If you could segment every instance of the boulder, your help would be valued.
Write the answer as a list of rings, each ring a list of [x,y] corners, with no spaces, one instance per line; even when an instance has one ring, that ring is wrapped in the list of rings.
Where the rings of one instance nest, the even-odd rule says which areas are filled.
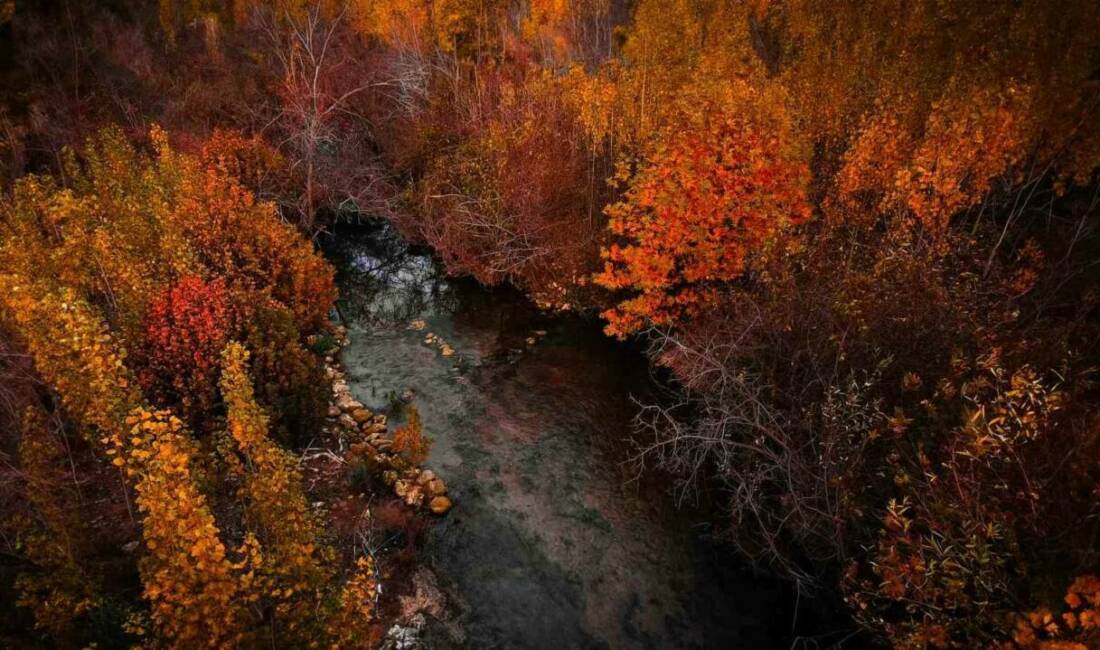
[[[447,496],[435,496],[429,503],[429,508],[434,514],[441,515],[445,514],[453,507],[453,502]]]
[[[354,419],[348,414],[345,413],[340,415],[338,420],[341,426],[345,428],[350,430],[354,430],[358,428],[358,426]]]
[[[357,424],[361,425],[371,420],[372,414],[367,408],[363,408],[352,410],[350,414],[352,418]]]

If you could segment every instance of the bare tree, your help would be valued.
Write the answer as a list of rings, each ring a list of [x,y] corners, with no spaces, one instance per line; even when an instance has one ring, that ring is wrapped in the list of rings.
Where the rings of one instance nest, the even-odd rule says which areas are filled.
[[[835,561],[844,560],[846,539],[841,509],[843,482],[838,480],[860,463],[867,432],[882,418],[879,406],[870,396],[877,379],[873,373],[865,377],[818,377],[822,392],[812,412],[800,406],[801,400],[784,396],[773,374],[758,361],[783,346],[772,339],[770,316],[747,296],[729,296],[729,309],[714,322],[682,332],[650,329],[651,357],[674,370],[679,382],[663,402],[641,404],[635,423],[639,438],[635,462],[640,472],[645,466],[656,466],[678,477],[678,498],[687,499],[701,487],[716,480],[731,518],[732,539],[747,556],[763,561],[792,578],[802,591],[814,588],[817,581],[800,560]]]
[[[326,18],[316,6],[301,15],[267,13],[260,17],[262,31],[270,41],[283,80],[279,92],[279,104],[264,128],[274,131],[278,147],[289,159],[295,173],[302,177],[303,191],[296,205],[291,205],[305,231],[316,232],[318,211],[324,210],[387,214],[391,210],[396,191],[379,159],[367,110],[372,94],[392,86],[364,54],[362,39],[344,24],[346,7],[332,18]]]

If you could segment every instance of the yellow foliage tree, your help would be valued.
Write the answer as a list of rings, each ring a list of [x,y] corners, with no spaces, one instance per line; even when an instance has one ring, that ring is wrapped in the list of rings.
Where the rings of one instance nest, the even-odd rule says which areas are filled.
[[[323,589],[331,577],[325,562],[332,559],[331,550],[319,543],[319,527],[306,502],[295,458],[268,436],[268,417],[255,401],[252,382],[248,372],[249,353],[240,343],[232,342],[222,352],[223,367],[220,386],[227,408],[227,426],[242,461],[238,466],[244,474],[241,494],[246,506],[245,523],[263,546],[263,564],[257,568],[251,599],[273,609],[278,634],[306,643],[309,639]]]
[[[82,562],[87,551],[85,527],[77,514],[81,505],[71,476],[66,471],[67,451],[60,437],[63,433],[52,428],[44,411],[31,407],[25,411],[19,450],[19,466],[25,485],[25,493],[33,509],[32,515],[17,514],[8,521],[6,527],[15,528],[17,547],[36,569],[21,574],[14,583],[19,593],[17,604],[32,609],[36,628],[46,631],[52,638],[62,641],[69,639],[76,619],[90,611],[100,603],[97,578],[91,574]]]

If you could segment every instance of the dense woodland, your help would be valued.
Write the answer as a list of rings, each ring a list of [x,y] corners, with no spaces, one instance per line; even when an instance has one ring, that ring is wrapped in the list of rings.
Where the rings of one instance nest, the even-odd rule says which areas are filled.
[[[0,10],[0,311],[0,638],[15,644],[112,647],[363,647],[377,642],[378,579],[369,555],[308,506],[295,455],[324,425],[330,395],[321,358],[333,343],[333,271],[311,242],[338,221],[381,217],[434,250],[452,273],[516,286],[547,310],[576,310],[603,318],[607,334],[642,344],[667,385],[667,396],[637,409],[637,462],[673,476],[678,496],[706,495],[729,550],[813,593],[834,593],[869,640],[898,648],[1088,648],[1100,646],[1100,293],[1100,8],[1092,0],[742,0],[1,0]]]

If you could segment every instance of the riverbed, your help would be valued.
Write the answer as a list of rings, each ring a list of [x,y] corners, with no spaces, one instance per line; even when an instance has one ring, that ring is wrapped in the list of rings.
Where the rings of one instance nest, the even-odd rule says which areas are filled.
[[[428,252],[409,247],[386,225],[341,229],[325,248],[339,270],[340,316],[349,328],[350,343],[342,354],[353,394],[367,406],[399,420],[407,403],[415,406],[433,443],[426,464],[446,481],[456,506],[428,532],[420,557],[435,573],[451,604],[456,625],[429,625],[427,641],[431,648],[791,648],[794,599],[789,585],[756,571],[738,559],[697,513],[676,503],[667,478],[648,472],[639,474],[632,459],[631,426],[635,399],[655,390],[643,356],[636,349],[603,336],[598,320],[571,314],[545,315],[509,288],[486,289],[469,280],[448,278]]]

